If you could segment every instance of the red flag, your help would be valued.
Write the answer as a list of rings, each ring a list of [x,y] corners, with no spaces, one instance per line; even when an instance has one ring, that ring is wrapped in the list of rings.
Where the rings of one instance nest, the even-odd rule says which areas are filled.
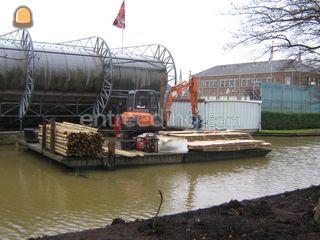
[[[123,2],[120,9],[118,14],[113,23],[113,25],[119,28],[124,29],[125,27],[125,1],[123,1]]]

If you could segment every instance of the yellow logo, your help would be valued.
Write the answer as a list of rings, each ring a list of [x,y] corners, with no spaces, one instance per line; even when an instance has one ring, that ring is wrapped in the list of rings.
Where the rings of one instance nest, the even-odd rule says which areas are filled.
[[[28,28],[32,26],[33,24],[32,13],[30,9],[26,6],[21,6],[17,8],[14,13],[13,25],[16,27],[23,28]]]

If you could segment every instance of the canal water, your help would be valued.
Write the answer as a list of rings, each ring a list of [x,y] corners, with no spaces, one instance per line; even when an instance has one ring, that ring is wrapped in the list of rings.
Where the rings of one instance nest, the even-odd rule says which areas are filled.
[[[315,185],[320,184],[320,138],[308,137],[306,138],[263,138],[273,144],[273,151],[265,157],[194,164],[169,165],[133,168],[129,169],[119,169],[113,172],[99,171],[90,171],[74,172],[52,163],[31,152],[17,151],[14,146],[0,146],[0,239],[22,239],[43,234],[56,234],[71,231],[102,227],[110,223],[113,218],[119,217],[129,220],[152,217],[156,212],[159,200],[158,189],[164,193],[164,203],[161,211],[161,215],[207,207],[235,199],[249,199]]]

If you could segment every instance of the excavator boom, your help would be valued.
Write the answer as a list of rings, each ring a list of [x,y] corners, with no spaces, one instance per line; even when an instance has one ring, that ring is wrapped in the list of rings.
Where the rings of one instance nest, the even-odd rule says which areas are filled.
[[[171,113],[171,108],[174,101],[177,97],[177,96],[181,94],[187,89],[189,89],[192,114],[192,120],[194,128],[199,129],[203,128],[202,127],[202,120],[198,112],[198,79],[193,76],[192,76],[190,80],[188,82],[186,81],[179,82],[178,84],[172,87],[168,95],[168,97],[165,103],[164,114],[164,122],[166,126],[169,121]]]

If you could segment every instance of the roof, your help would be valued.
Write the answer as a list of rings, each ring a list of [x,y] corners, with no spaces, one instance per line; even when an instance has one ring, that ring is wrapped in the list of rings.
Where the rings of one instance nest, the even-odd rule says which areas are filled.
[[[223,65],[218,65],[203,71],[194,75],[197,77],[202,77],[217,76],[228,75],[251,74],[266,73],[270,73],[272,68],[272,72],[296,71],[303,72],[310,72],[314,71],[312,68],[305,65],[294,60],[290,59],[286,59],[282,60],[277,60],[269,62],[268,61],[260,62],[255,62],[243,63]]]

